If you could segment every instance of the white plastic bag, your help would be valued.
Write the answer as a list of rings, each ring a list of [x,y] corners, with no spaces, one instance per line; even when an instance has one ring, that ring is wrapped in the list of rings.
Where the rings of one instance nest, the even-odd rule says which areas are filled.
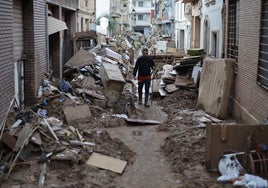
[[[243,169],[241,165],[237,159],[235,154],[226,154],[225,156],[224,154],[219,162],[218,166],[219,172],[220,172],[222,176],[220,176],[217,180],[217,181],[222,182],[224,182],[237,179],[239,176],[241,168],[242,169]]]

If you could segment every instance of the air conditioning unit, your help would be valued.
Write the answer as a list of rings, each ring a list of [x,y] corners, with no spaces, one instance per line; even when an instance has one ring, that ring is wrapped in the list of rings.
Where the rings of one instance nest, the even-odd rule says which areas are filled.
[[[192,5],[190,4],[186,4],[185,7],[185,14],[191,14],[192,12]]]

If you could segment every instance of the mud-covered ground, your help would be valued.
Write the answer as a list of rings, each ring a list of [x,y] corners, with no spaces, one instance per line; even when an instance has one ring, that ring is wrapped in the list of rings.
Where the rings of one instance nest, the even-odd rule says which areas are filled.
[[[159,127],[158,131],[166,131],[170,134],[165,140],[165,145],[161,147],[161,150],[167,158],[171,166],[172,171],[176,173],[181,182],[178,187],[190,187],[194,188],[199,187],[218,187],[222,185],[217,184],[216,181],[218,174],[212,173],[208,173],[205,167],[205,158],[204,160],[205,152],[205,143],[206,135],[205,128],[197,128],[200,123],[198,118],[202,117],[205,113],[203,111],[196,108],[197,98],[197,94],[188,90],[179,90],[168,97],[158,101],[158,104],[165,107],[164,110],[169,116],[165,127]]]
[[[214,187],[233,187],[228,184],[219,184],[216,180],[219,174],[215,173],[209,173],[204,165],[205,159],[205,138],[206,140],[205,128],[198,127],[200,117],[204,116],[205,112],[196,108],[197,98],[197,93],[188,89],[180,89],[163,98],[154,95],[152,106],[147,108],[136,103],[128,109],[129,116],[134,118],[141,117],[144,119],[158,120],[162,124],[154,125],[145,125],[137,124],[131,125],[121,118],[108,116],[110,110],[101,107],[91,106],[91,119],[87,122],[75,123],[71,125],[79,130],[85,141],[95,142],[95,146],[88,146],[84,147],[78,146],[70,146],[64,143],[69,141],[66,135],[59,137],[60,142],[56,143],[47,138],[46,142],[43,141],[42,151],[55,151],[56,148],[64,147],[71,151],[69,159],[61,160],[54,155],[50,158],[46,159],[41,159],[39,150],[34,152],[34,146],[30,147],[31,151],[28,155],[24,155],[23,160],[19,159],[8,178],[2,178],[0,186],[4,188],[25,188],[38,187],[40,176],[40,172],[43,165],[47,165],[45,176],[44,187],[67,187],[84,188],[97,187],[148,188],[152,187],[156,188],[181,187],[185,188]],[[95,152],[122,160],[127,161],[127,164],[122,174],[121,174],[91,166],[85,163],[93,152]],[[48,104],[48,113],[64,118],[61,104],[55,101]],[[123,109],[119,105],[117,110]]]

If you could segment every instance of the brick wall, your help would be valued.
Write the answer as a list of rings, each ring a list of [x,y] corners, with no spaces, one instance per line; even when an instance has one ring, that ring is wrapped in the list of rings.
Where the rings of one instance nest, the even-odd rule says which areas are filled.
[[[235,117],[246,123],[256,123],[263,122],[268,116],[268,90],[266,90],[256,84],[257,76],[258,55],[259,45],[260,12],[261,0],[257,0],[253,1],[249,0],[240,0],[240,10],[239,33],[239,41],[238,64],[238,70],[235,81],[235,89],[233,98],[234,114]]]
[[[25,105],[27,106],[32,105],[36,103],[37,90],[43,79],[47,64],[47,60],[46,53],[47,55],[46,46],[46,5],[44,1],[40,0],[30,0],[28,1],[24,1],[23,11],[24,13],[24,31],[25,35],[24,38],[25,40],[24,45],[25,53],[27,57],[25,64],[24,74],[25,78],[25,89],[24,87],[25,95]]]
[[[0,125],[3,120],[8,110],[10,103],[13,98],[14,94],[14,74],[13,51],[13,27],[12,23],[13,9],[12,10],[13,6],[12,0],[7,0],[3,1],[0,1],[0,43],[1,41],[0,50],[0,104]]]

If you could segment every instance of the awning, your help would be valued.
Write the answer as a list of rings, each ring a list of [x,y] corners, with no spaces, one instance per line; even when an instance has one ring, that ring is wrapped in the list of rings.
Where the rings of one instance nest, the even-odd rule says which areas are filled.
[[[48,35],[50,35],[63,30],[68,29],[65,22],[50,16],[48,16]]]

